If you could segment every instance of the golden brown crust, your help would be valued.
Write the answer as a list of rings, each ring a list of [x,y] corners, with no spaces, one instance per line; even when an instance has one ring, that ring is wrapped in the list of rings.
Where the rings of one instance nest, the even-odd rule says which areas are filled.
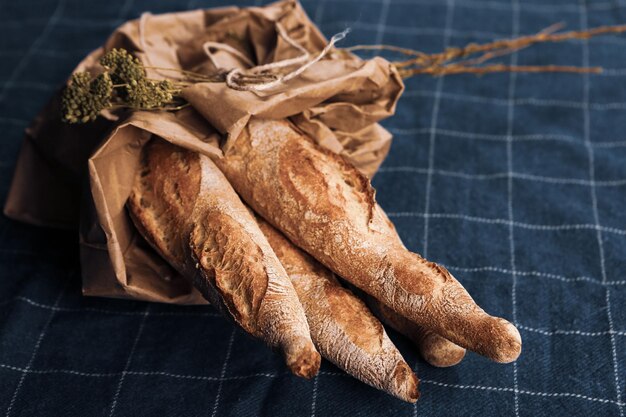
[[[283,351],[287,364],[296,375],[307,377],[315,375],[319,369],[320,357],[313,345],[304,313],[288,276],[251,215],[219,170],[208,158],[172,145],[160,139],[154,139],[144,149],[144,157],[128,203],[129,211],[139,230],[161,255],[184,276],[188,277],[208,300],[228,313],[246,331]]]
[[[195,258],[203,269],[213,272],[210,275],[214,285],[218,290],[228,310],[235,320],[239,324],[248,332],[259,334],[261,329],[256,328],[262,301],[266,295],[268,281],[263,262],[263,252],[250,236],[239,232],[241,228],[238,222],[227,214],[216,212],[210,212],[205,216],[206,221],[195,225],[192,231],[190,239],[190,246]]]
[[[517,329],[505,320],[490,316],[477,306],[457,280],[443,268],[420,257],[404,248],[378,205],[371,206],[369,193],[364,191],[360,175],[339,158],[321,150],[285,121],[273,121],[252,119],[224,158],[216,161],[235,189],[254,210],[279,229],[293,242],[312,255],[323,264],[356,286],[375,297],[412,321],[439,334],[455,343],[500,362],[507,362],[517,359],[521,349],[521,340]]]
[[[258,217],[259,225],[290,277],[305,311],[314,343],[323,356],[348,373],[366,383],[408,402],[415,402],[419,396],[417,378],[387,335],[382,325],[372,314],[361,300],[339,283],[332,273],[308,255],[297,248],[278,231]]]

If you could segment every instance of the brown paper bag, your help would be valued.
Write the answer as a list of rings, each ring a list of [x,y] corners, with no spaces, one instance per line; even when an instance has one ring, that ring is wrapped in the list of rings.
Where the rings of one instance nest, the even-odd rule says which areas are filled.
[[[241,91],[229,88],[225,83],[199,83],[184,89],[182,95],[192,106],[176,113],[161,112],[105,113],[96,122],[83,125],[68,125],[61,122],[58,94],[27,129],[4,212],[9,217],[37,225],[72,228],[79,227],[83,292],[88,295],[138,299],[171,303],[192,304],[205,302],[196,290],[151,249],[135,229],[125,209],[143,145],[154,135],[186,148],[217,158],[222,157],[251,118],[288,118],[321,145],[343,156],[368,175],[372,176],[388,152],[391,135],[376,122],[392,114],[404,87],[395,69],[380,57],[365,62],[349,53],[333,51],[297,77],[272,90],[261,92]],[[99,71],[97,61],[104,52],[116,47],[129,50],[142,60],[151,78],[177,77],[176,69],[207,73],[275,62],[298,56],[302,52],[293,46],[293,40],[315,57],[328,43],[295,0],[286,0],[260,8],[227,8],[143,16],[118,28],[104,45],[84,59],[76,70]],[[279,29],[290,36],[291,43],[279,34]]]

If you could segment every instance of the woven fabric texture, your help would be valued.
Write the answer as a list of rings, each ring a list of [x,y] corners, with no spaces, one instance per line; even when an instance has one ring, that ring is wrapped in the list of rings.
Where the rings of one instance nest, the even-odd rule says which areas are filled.
[[[589,41],[537,46],[504,58],[506,63],[604,66],[601,75],[543,74],[503,74],[484,76],[421,77],[410,79],[395,116],[383,123],[396,136],[388,158],[374,180],[379,201],[394,222],[407,247],[447,266],[487,311],[515,322],[525,342],[519,361],[501,366],[471,353],[453,369],[435,369],[420,359],[409,343],[393,331],[389,333],[421,379],[422,399],[415,405],[403,403],[352,379],[326,362],[317,378],[308,382],[291,376],[278,356],[225,321],[211,307],[185,307],[81,297],[76,233],[34,228],[0,217],[0,412],[8,416],[280,416],[624,416],[626,410],[626,126],[626,37],[610,36]],[[0,0],[0,196],[5,199],[24,128],[87,52],[101,44],[115,27],[147,10],[154,13],[226,5],[230,1],[128,0]],[[342,45],[384,43],[434,52],[446,47],[533,33],[560,21],[574,29],[626,22],[626,3],[618,1],[518,0],[305,0],[302,5],[327,36],[351,26],[352,31]]]

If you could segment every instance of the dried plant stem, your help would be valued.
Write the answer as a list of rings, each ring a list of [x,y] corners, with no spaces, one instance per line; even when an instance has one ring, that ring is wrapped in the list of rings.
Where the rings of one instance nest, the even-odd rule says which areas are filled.
[[[491,73],[506,72],[515,72],[538,73],[552,72],[571,73],[598,73],[602,72],[602,67],[587,67],[565,66],[554,65],[536,66],[516,66],[501,64],[493,64],[484,66],[476,67],[460,65],[453,65],[438,67],[415,68],[409,69],[402,69],[399,71],[402,77],[406,78],[414,75],[423,74],[428,74],[436,76],[452,75],[468,73],[479,75]]]
[[[446,62],[455,59],[462,58],[479,53],[483,53],[501,49],[508,49],[515,50],[538,43],[559,42],[576,39],[588,39],[595,36],[610,34],[616,34],[626,32],[626,25],[620,25],[618,26],[605,26],[583,31],[573,31],[562,33],[547,33],[543,32],[533,35],[524,36],[513,39],[500,40],[484,44],[479,44],[471,43],[462,48],[448,48],[442,53],[430,55],[430,59],[435,63]]]
[[[472,60],[468,60],[464,62],[467,65],[479,65],[489,60],[502,56],[507,55],[520,50],[526,48],[531,45],[510,45],[512,46],[503,49],[486,52],[481,56]],[[563,23],[556,23],[546,28],[538,33],[546,35],[554,33],[559,30],[563,28]]]
[[[198,82],[224,82],[224,74],[220,73],[210,74],[212,75],[206,75],[199,73],[176,68],[169,68],[153,66],[144,66],[144,68],[149,69],[153,69],[163,71],[177,72],[186,76],[188,80]]]
[[[482,64],[491,59],[502,56],[538,43],[559,42],[577,39],[587,39],[597,36],[611,34],[618,34],[626,32],[626,25],[604,26],[582,31],[573,31],[561,33],[553,33],[561,27],[560,23],[549,27],[536,34],[510,39],[498,40],[493,42],[482,44],[471,43],[464,47],[450,47],[440,53],[426,54],[420,51],[388,45],[358,45],[346,49],[347,51],[368,50],[387,50],[413,57],[403,61],[392,62],[404,77],[420,74],[445,75],[466,73],[481,74],[499,72],[551,72],[596,73],[601,72],[601,68],[550,65],[544,66],[513,66],[498,64],[482,66]],[[463,60],[464,57],[477,56],[472,59]]]

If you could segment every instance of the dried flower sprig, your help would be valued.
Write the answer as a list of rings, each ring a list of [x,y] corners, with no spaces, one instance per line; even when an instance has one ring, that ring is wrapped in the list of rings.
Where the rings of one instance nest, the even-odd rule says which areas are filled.
[[[62,103],[63,121],[70,123],[84,123],[95,120],[99,113],[105,109],[128,108],[138,110],[177,110],[187,105],[180,96],[181,89],[195,82],[214,80],[196,73],[191,81],[154,80],[147,77],[146,68],[139,60],[123,49],[113,49],[102,56],[99,62],[104,71],[100,74],[94,77],[88,72],[80,72],[73,74],[67,86],[62,95]],[[179,70],[184,75],[186,71]]]
[[[62,102],[63,120],[70,123],[84,123],[95,120],[100,111],[112,107],[111,98],[113,90],[113,83],[109,74],[105,72],[92,79],[91,75],[86,72],[80,72],[72,75],[70,82],[64,91],[62,98]]]

